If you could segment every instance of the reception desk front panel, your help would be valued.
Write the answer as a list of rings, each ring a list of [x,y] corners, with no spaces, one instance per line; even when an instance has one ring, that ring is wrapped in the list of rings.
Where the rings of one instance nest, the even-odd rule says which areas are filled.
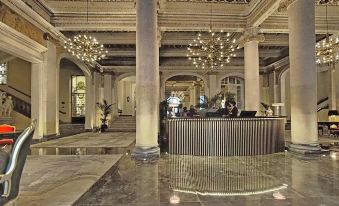
[[[285,118],[262,118],[257,118],[178,118],[168,119],[167,126],[167,133],[169,141],[169,150],[170,154],[208,156],[238,156],[259,155],[270,154],[284,151],[284,138]]]

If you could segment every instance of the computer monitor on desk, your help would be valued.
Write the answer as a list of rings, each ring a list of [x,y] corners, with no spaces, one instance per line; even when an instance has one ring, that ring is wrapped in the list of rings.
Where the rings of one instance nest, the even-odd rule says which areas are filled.
[[[241,117],[255,117],[257,111],[241,111],[240,116]]]

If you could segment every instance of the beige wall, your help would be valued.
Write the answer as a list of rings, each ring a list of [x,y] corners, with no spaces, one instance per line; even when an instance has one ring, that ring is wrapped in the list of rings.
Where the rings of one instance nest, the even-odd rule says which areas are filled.
[[[7,86],[10,86],[29,96],[31,95],[31,63],[18,58],[14,58],[8,62],[8,67]],[[21,114],[14,111],[13,111],[11,115],[12,116],[14,121],[14,125],[16,126],[16,130],[22,130],[26,128],[30,123],[30,118],[27,117]],[[26,101],[27,99],[27,102],[30,98],[17,92],[16,93],[18,98],[20,98]]]
[[[31,95],[31,63],[20,59],[16,58],[8,62],[8,86],[14,87],[16,89],[28,95]]]
[[[73,63],[67,60],[62,60],[60,64],[60,68],[59,89],[59,112],[59,120],[64,123],[70,123],[71,121],[71,76],[74,75],[84,75],[84,74],[80,68],[79,68]]]
[[[317,79],[318,83],[317,90],[317,99],[319,100],[329,96],[330,88],[330,80],[328,71],[324,71],[322,72],[318,72]],[[289,71],[287,71],[285,82],[285,100],[281,100],[286,103],[285,104],[286,115],[287,115],[290,120],[290,106],[291,108],[290,99],[290,89],[289,85],[290,81]],[[326,121],[329,119],[328,118],[327,114],[328,110],[323,110],[320,112],[318,112],[318,121]]]
[[[14,111],[13,111],[11,115],[13,117],[14,123],[15,126],[17,131],[23,130],[27,127],[28,127],[31,121],[30,118],[27,117],[21,114]]]

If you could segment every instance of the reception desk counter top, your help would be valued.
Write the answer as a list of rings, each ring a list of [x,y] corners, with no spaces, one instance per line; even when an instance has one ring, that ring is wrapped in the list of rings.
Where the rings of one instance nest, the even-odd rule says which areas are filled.
[[[236,118],[169,118],[167,121],[167,134],[169,141],[169,150],[170,154],[209,156],[237,156],[260,155],[275,153],[284,151],[284,137],[285,117],[256,117],[248,118],[238,117]]]

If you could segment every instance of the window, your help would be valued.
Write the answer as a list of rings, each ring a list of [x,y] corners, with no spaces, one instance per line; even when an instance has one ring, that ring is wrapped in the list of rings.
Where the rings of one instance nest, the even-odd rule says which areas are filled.
[[[85,76],[72,76],[71,89],[71,95],[72,113],[72,117],[83,117],[85,116],[85,112],[86,92],[86,83]]]
[[[227,77],[222,80],[221,83],[221,91],[225,94],[225,98],[226,100],[228,96],[230,96],[234,99],[237,104],[238,109],[239,108],[243,108],[244,104],[244,96],[243,85],[243,81],[241,78],[232,76],[231,77]]]
[[[8,64],[6,63],[0,63],[0,84],[7,84],[7,74],[8,66],[7,68]]]

